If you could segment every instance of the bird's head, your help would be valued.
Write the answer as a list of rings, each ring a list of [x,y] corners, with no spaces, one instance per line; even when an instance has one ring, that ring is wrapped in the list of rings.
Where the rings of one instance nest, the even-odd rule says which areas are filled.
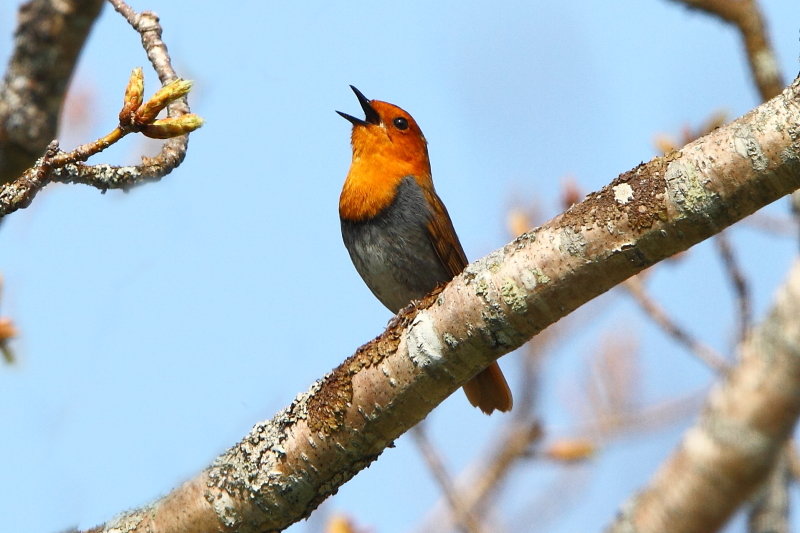
[[[366,98],[357,88],[351,86],[365,114],[364,120],[339,111],[336,112],[353,124],[351,140],[353,151],[353,161],[365,159],[372,165],[387,165],[397,167],[398,172],[408,167],[405,175],[430,174],[430,168],[427,149],[427,142],[418,125],[411,115],[399,107],[389,103]]]
[[[364,120],[336,111],[353,125],[351,140],[352,148],[352,163],[340,197],[339,211],[342,218],[353,221],[359,221],[374,217],[394,201],[396,190],[404,178],[411,177],[425,190],[434,194],[426,140],[414,119],[403,109],[385,102],[367,99],[359,90],[351,86],[357,97],[365,114]]]

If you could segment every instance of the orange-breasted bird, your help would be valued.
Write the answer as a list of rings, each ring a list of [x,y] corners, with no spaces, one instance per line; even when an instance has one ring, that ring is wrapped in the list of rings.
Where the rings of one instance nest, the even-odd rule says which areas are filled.
[[[336,111],[352,124],[352,163],[340,196],[339,209],[343,240],[357,271],[373,293],[391,312],[396,313],[415,299],[420,299],[439,285],[449,281],[466,267],[468,262],[445,207],[434,189],[426,140],[414,119],[403,109],[385,102],[367,99],[359,90],[351,85],[365,114],[364,120]],[[489,415],[493,410],[508,411],[512,408],[512,395],[498,364],[494,363],[462,387],[471,403]]]

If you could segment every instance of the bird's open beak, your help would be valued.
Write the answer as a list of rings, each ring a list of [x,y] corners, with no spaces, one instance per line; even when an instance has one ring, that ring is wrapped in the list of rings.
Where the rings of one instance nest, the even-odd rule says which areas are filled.
[[[348,114],[338,111],[336,111],[339,115],[346,119],[354,125],[365,126],[369,124],[377,125],[381,123],[380,116],[372,106],[369,99],[364,96],[356,87],[350,85],[351,89],[354,91],[365,114],[365,120],[360,119]]]

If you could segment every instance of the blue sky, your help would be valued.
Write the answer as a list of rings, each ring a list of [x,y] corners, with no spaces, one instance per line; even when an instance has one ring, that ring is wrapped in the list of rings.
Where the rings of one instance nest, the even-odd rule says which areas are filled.
[[[663,0],[570,3],[509,1],[492,7],[479,2],[289,3],[150,0],[132,6],[158,12],[176,71],[197,83],[189,101],[208,124],[192,136],[186,163],[162,181],[124,193],[61,185],[48,187],[27,210],[9,216],[0,229],[0,271],[6,279],[1,311],[12,316],[23,334],[15,343],[20,365],[0,368],[0,464],[5,482],[0,490],[0,513],[9,531],[51,533],[71,526],[88,527],[158,497],[203,468],[261,419],[268,418],[382,329],[390,316],[359,279],[341,242],[336,202],[350,161],[349,124],[333,112],[361,113],[349,83],[375,98],[398,104],[414,116],[428,139],[436,188],[446,203],[468,256],[475,259],[506,243],[505,214],[513,203],[536,203],[550,216],[556,214],[561,179],[570,174],[591,191],[654,155],[653,135],[701,123],[718,108],[738,117],[758,103],[736,32],[712,19]],[[579,422],[570,405],[577,377],[589,354],[607,332],[638,337],[647,402],[706,387],[714,376],[651,326],[623,294],[607,296],[602,317],[592,317],[546,364],[541,403],[545,423],[553,435],[566,434]],[[689,419],[647,438],[613,442],[577,474],[586,476],[579,498],[549,522],[530,524],[523,512],[565,469],[534,461],[512,476],[502,509],[509,522],[518,516],[528,529],[561,532],[601,530],[627,497],[645,482],[679,438]],[[410,439],[404,438],[325,505],[325,512],[346,512],[378,533],[409,532],[439,496]],[[733,302],[713,247],[701,244],[680,263],[659,267],[648,283],[660,302],[707,342],[725,352],[734,336]],[[107,5],[81,60],[73,85],[92,94],[90,130],[61,136],[65,149],[112,130],[131,68],[148,65],[136,33]],[[485,449],[503,418],[481,416],[458,392],[429,416],[431,433],[454,471],[460,471]],[[756,318],[760,320],[795,253],[795,241],[741,228],[731,233],[753,287]],[[787,82],[798,71],[800,5],[789,0],[762,2]],[[153,146],[128,137],[95,162],[130,163]],[[15,1],[0,4],[0,51],[5,62],[11,51]],[[156,75],[146,67],[146,93],[156,90]],[[500,361],[514,384],[514,355]],[[786,200],[767,208],[776,216],[788,212]],[[293,533],[314,530],[312,522],[293,526]]]

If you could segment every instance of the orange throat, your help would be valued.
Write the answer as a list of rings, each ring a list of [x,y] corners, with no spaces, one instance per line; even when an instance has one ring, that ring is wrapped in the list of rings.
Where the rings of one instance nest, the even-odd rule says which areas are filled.
[[[399,159],[386,154],[372,154],[367,159],[356,153],[354,157],[340,197],[339,208],[340,218],[355,222],[367,220],[376,216],[391,205],[394,200],[398,186],[405,177],[412,176],[424,187],[430,183],[430,167],[427,160],[416,162]]]

